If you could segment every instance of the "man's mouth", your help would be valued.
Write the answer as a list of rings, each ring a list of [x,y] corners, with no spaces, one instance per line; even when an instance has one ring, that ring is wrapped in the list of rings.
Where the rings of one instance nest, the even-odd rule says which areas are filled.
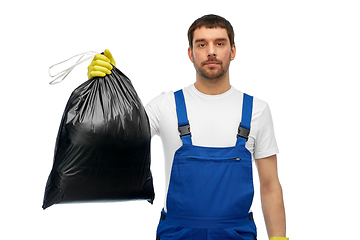
[[[220,61],[216,59],[210,59],[202,64],[205,66],[206,64],[206,66],[211,67],[216,67],[216,66],[221,64],[221,61]]]
[[[206,65],[210,67],[214,67],[218,65],[220,63],[216,62],[208,62],[204,65]]]

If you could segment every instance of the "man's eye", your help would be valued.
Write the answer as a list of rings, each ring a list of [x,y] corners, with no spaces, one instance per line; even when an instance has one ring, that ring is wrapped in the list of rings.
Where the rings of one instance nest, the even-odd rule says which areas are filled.
[[[199,44],[198,46],[202,48],[206,46],[205,44]]]
[[[224,44],[220,42],[216,44],[219,46],[223,46]]]

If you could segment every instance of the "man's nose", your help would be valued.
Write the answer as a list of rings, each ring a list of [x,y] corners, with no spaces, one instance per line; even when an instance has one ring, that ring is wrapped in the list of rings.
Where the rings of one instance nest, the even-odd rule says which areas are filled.
[[[208,53],[208,57],[216,57],[216,54],[214,53]]]
[[[215,48],[213,44],[210,44],[208,48],[208,57],[216,57],[216,53]]]

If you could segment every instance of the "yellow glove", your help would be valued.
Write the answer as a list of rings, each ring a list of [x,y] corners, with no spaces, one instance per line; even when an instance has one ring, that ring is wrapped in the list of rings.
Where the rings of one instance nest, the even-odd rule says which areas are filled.
[[[113,66],[115,66],[115,60],[114,60],[112,55],[108,49],[106,49],[103,54],[96,54],[90,65],[88,67],[88,79],[90,79],[94,77],[103,77],[107,75],[107,74],[111,74],[111,69],[112,71]]]
[[[269,238],[269,240],[289,240],[289,238],[283,237],[273,237]]]

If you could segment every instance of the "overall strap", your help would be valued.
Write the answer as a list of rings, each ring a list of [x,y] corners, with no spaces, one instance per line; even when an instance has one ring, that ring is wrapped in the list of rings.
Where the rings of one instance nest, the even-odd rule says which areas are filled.
[[[241,145],[245,146],[246,142],[248,139],[250,131],[252,114],[253,104],[253,97],[248,95],[244,93],[243,97],[242,116],[240,124],[238,130],[237,138],[237,142],[236,145],[242,144]]]
[[[183,144],[193,145],[192,144],[190,128],[190,127],[187,115],[186,106],[184,97],[183,92],[182,90],[177,90],[179,91],[174,92],[176,107],[177,116],[178,122],[178,129],[180,134],[180,138],[182,139]]]

